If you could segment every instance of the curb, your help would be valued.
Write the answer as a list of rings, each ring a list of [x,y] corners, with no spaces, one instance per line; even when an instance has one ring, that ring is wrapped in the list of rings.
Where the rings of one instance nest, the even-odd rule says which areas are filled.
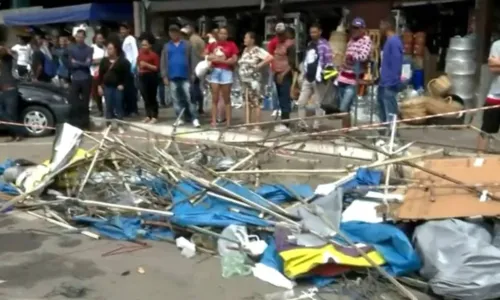
[[[340,140],[338,141],[333,140],[326,142],[320,142],[314,141],[301,144],[287,146],[283,148],[292,152],[298,149],[318,154],[330,154],[346,158],[350,158],[364,160],[373,160],[375,156],[374,152],[363,148],[356,145],[350,144]],[[187,127],[177,127],[177,136],[186,139],[213,141],[234,142],[255,142],[261,140],[265,134],[246,133],[231,131],[227,131],[223,133],[217,130],[201,131]],[[130,126],[129,131],[144,132],[141,128],[154,133],[166,135],[170,135],[173,131],[173,126],[165,124],[145,124],[137,122],[130,122],[135,126]],[[272,147],[274,142],[269,142],[264,145]]]

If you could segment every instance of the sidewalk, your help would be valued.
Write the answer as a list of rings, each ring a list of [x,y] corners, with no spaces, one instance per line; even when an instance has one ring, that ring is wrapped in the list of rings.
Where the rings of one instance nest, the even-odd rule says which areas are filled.
[[[414,142],[423,148],[433,147],[431,148],[442,147],[450,149],[455,148],[469,148],[472,150],[475,146],[477,137],[477,133],[471,130],[429,128],[425,129],[416,127],[415,129],[402,129],[398,130],[401,140],[407,142]],[[280,134],[273,131],[271,126],[263,127],[263,133],[257,134],[234,129],[226,132],[222,126],[219,130],[214,130],[209,128],[210,118],[210,112],[207,111],[200,117],[201,129],[194,128],[189,124],[178,127],[176,131],[178,137],[185,139],[216,141],[235,142],[256,141],[261,139],[269,133],[269,137],[276,137]],[[304,145],[300,145],[285,147],[289,150],[293,150],[299,147],[303,150],[315,153],[326,153],[366,160],[371,160],[373,157],[373,152],[353,144],[348,144],[341,140],[335,140],[320,142],[308,142]],[[173,108],[160,108],[159,123],[152,125],[141,123],[142,117],[128,119],[134,126],[129,127],[131,131],[139,131],[143,132],[143,129],[160,134],[170,135],[173,130],[173,124],[176,118],[174,113]],[[243,108],[233,108],[233,125],[243,124],[245,117]],[[322,121],[321,130],[340,128],[341,125],[340,120],[326,120]],[[272,117],[270,111],[262,111],[262,122],[274,121],[276,117]],[[350,133],[361,136],[374,136],[375,132],[367,131],[362,132]],[[293,112],[290,118],[297,118],[297,113]],[[497,144],[492,147],[494,149],[498,148]],[[96,123],[102,123],[102,119]]]

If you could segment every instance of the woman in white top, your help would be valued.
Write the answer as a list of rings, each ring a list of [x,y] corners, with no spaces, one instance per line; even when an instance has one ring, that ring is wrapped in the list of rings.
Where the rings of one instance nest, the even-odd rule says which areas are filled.
[[[274,57],[271,55],[261,47],[256,46],[256,36],[254,32],[247,32],[244,38],[244,42],[245,48],[239,61],[239,73],[243,96],[245,100],[247,113],[247,123],[256,123],[260,122],[260,109],[262,97],[261,85],[262,77],[262,68],[265,66],[270,64]],[[260,127],[256,126],[253,131],[260,131]]]
[[[19,77],[23,78],[28,75],[31,65],[32,49],[29,43],[29,37],[23,37],[21,36],[18,44],[14,45],[11,49],[14,54],[16,58],[17,72]]]
[[[107,56],[104,37],[102,33],[97,33],[94,37],[92,48],[93,48],[93,55],[92,60],[93,58],[92,64],[90,68],[91,75],[93,79],[92,86],[92,97],[98,109],[101,116],[103,116],[103,109],[102,98],[98,92],[98,85],[99,87],[98,79],[99,65],[102,59]]]

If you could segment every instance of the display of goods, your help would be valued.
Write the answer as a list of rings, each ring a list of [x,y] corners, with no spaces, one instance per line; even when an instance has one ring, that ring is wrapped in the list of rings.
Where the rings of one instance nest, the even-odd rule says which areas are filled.
[[[449,92],[452,86],[452,84],[450,80],[447,75],[442,75],[438,77],[433,79],[428,83],[427,88],[431,96],[433,96],[437,97],[442,96]]]
[[[404,31],[402,35],[403,39],[403,43],[413,44],[414,37],[412,32],[410,31]]]
[[[475,95],[477,91],[476,72],[476,38],[472,35],[468,35],[463,37],[457,36],[450,39],[449,47],[447,51],[446,58],[445,72],[447,73],[452,85],[450,92],[462,98],[466,107],[473,107],[475,104]]]
[[[426,43],[426,36],[425,32],[418,32],[414,34],[414,44],[425,45]]]
[[[423,70],[424,68],[424,57],[422,56],[414,56],[412,59],[413,65],[413,69],[416,70]]]
[[[464,109],[463,105],[456,101],[455,102],[451,96],[450,97],[444,98],[430,97],[426,100],[425,104],[426,110],[428,115],[444,114],[445,113],[456,112]],[[441,116],[443,117],[452,118],[456,118],[456,115],[451,115],[447,116]]]
[[[347,41],[347,36],[345,32],[333,31],[332,30],[329,41],[331,47],[334,54],[334,64],[338,66],[343,64],[345,49],[346,51]]]
[[[425,52],[425,45],[418,44],[414,44],[413,47],[413,54],[416,56],[424,56]]]
[[[400,106],[400,114],[403,119],[409,119],[423,117],[427,116],[426,103],[428,97],[423,96],[417,97],[402,101],[399,106]],[[422,119],[424,120],[420,120],[404,121],[409,124],[414,124],[416,125],[425,123],[427,119]]]
[[[409,43],[405,43],[404,46],[404,54],[413,54],[413,44]]]

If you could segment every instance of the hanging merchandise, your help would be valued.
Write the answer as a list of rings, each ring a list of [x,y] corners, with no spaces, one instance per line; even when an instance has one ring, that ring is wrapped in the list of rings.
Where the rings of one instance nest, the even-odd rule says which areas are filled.
[[[475,103],[476,83],[475,79],[476,67],[475,57],[476,53],[475,49],[476,41],[475,37],[471,35],[462,37],[457,36],[450,39],[450,44],[446,56],[446,63],[445,70],[449,77],[452,85],[451,93],[457,95],[463,99],[466,108],[475,107]]]
[[[336,30],[331,32],[330,36],[329,41],[334,57],[333,61],[335,66],[339,66],[342,65],[347,44],[347,38],[346,27],[347,17],[349,13],[349,10],[344,8],[342,12],[342,17],[339,24],[336,29]]]

